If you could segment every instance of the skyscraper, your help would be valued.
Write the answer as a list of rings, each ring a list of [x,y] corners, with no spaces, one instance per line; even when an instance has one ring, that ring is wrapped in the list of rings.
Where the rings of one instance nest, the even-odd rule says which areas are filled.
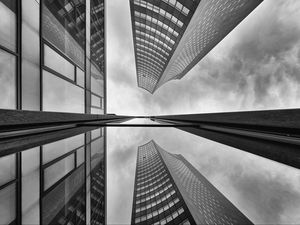
[[[33,125],[37,119],[45,124],[48,119],[52,120],[54,125],[61,117],[71,118],[75,114],[82,120],[95,114],[105,114],[105,82],[106,76],[105,69],[104,0],[91,1],[87,0],[42,0],[38,1],[32,0],[20,1],[16,0],[4,1],[0,0],[0,6],[1,16],[0,35],[0,109],[18,110],[19,117],[26,117],[24,110],[38,111],[34,117],[21,121],[21,126],[27,121]],[[56,141],[40,144],[28,149],[20,149],[0,158],[0,224],[105,224],[105,218],[106,174],[105,132],[104,128],[94,127],[91,131],[74,134],[69,130],[68,138],[59,137],[59,130],[56,136]],[[47,116],[45,111],[54,113]]]
[[[261,0],[241,0],[237,1],[227,0],[198,0],[194,1],[190,0],[165,0],[161,1],[141,0],[130,0],[132,23],[137,78],[138,86],[145,89],[151,93],[168,81],[174,79],[180,79],[197,63],[234,28],[253,10],[263,1]]]
[[[244,215],[223,195],[202,175],[181,155],[176,154],[172,154],[164,150],[153,141],[150,142],[138,148],[136,172],[134,191],[132,215],[132,224],[227,224],[252,224],[252,222]]]

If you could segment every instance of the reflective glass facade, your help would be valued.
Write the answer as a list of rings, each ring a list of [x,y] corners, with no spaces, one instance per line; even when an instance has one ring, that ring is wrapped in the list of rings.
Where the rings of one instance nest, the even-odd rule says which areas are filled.
[[[156,144],[156,146],[160,153],[176,184],[197,224],[237,224],[235,225],[244,224],[254,224],[241,212],[223,195],[202,175],[181,155],[172,154],[164,150]]]
[[[252,222],[245,216],[202,175],[188,162],[184,158],[183,156],[169,153],[164,150],[153,141],[150,142],[138,148],[137,162],[132,217],[132,224],[252,224]]]
[[[138,148],[137,162],[135,182],[132,218],[131,224],[193,224],[195,223],[179,191],[172,178],[166,165],[157,149],[156,145],[152,140],[150,142]]]
[[[200,0],[165,0],[161,1],[147,0],[130,0],[133,33],[136,63],[138,86],[152,93],[154,92],[157,82],[163,73],[181,38]]]
[[[263,1],[261,0],[255,0],[251,1],[245,0],[234,1],[228,0],[214,0],[190,1],[168,0],[159,1],[147,0],[131,0],[131,11],[133,35],[135,48],[135,52],[138,86],[152,93],[159,87],[168,81],[174,79],[180,79],[232,30],[253,10]]]
[[[104,0],[93,1],[87,0],[29,0],[23,1],[9,0],[0,0],[0,7],[1,18],[0,27],[0,109],[10,109],[89,114],[105,114],[105,85],[106,73],[105,69]],[[17,152],[0,158],[0,224],[104,224],[106,220],[106,149],[105,128],[98,128],[92,131],[80,134],[47,144]]]

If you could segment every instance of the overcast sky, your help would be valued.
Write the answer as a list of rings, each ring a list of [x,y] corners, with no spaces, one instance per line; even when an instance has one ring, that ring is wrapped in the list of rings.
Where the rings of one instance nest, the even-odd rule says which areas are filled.
[[[160,88],[152,95],[144,90],[137,87],[134,58],[130,13],[128,0],[108,0],[107,4],[108,92],[108,112],[117,114],[136,115],[147,115],[191,113],[289,108],[299,108],[300,101],[300,0],[266,0],[204,58],[181,80],[168,82]],[[300,218],[300,174],[299,170],[265,159],[171,128],[109,128],[108,133],[108,224],[130,224],[137,147],[153,139],[163,148],[169,152],[180,153],[189,161],[233,203],[256,224],[299,224]]]

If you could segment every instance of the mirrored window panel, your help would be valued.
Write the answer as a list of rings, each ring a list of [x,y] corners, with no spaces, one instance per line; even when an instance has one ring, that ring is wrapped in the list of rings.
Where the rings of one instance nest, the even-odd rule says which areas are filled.
[[[16,107],[16,57],[13,55],[7,52],[0,49],[0,108],[9,109],[15,109]]]
[[[1,45],[6,48],[15,52],[16,50],[16,1],[14,0],[0,0],[0,13],[1,17],[0,24],[0,45]]]
[[[43,0],[43,16],[42,14],[43,31],[42,29],[43,36],[46,40],[56,47],[78,65],[82,68],[84,68],[84,64],[85,56],[84,52],[85,46],[85,0],[62,0],[58,1],[48,0]]]
[[[46,71],[43,71],[43,110],[46,111],[67,112],[80,113],[84,113],[84,89],[79,87],[72,83],[58,77],[57,76]]]

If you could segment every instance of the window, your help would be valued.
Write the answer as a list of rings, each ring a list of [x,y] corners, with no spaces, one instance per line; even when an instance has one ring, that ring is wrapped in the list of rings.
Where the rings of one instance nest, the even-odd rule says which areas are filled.
[[[12,0],[8,1],[0,1],[0,12],[1,16],[0,31],[0,45],[1,45],[15,52],[16,50],[16,14],[15,16],[16,8],[16,2],[15,0]]]
[[[16,107],[16,57],[0,49],[0,69],[1,67],[0,74],[0,108],[11,109],[15,109]]]
[[[53,70],[70,79],[74,81],[75,79],[75,68],[68,60],[63,57],[53,49],[46,45],[44,45],[44,60],[45,66],[46,66]]]

